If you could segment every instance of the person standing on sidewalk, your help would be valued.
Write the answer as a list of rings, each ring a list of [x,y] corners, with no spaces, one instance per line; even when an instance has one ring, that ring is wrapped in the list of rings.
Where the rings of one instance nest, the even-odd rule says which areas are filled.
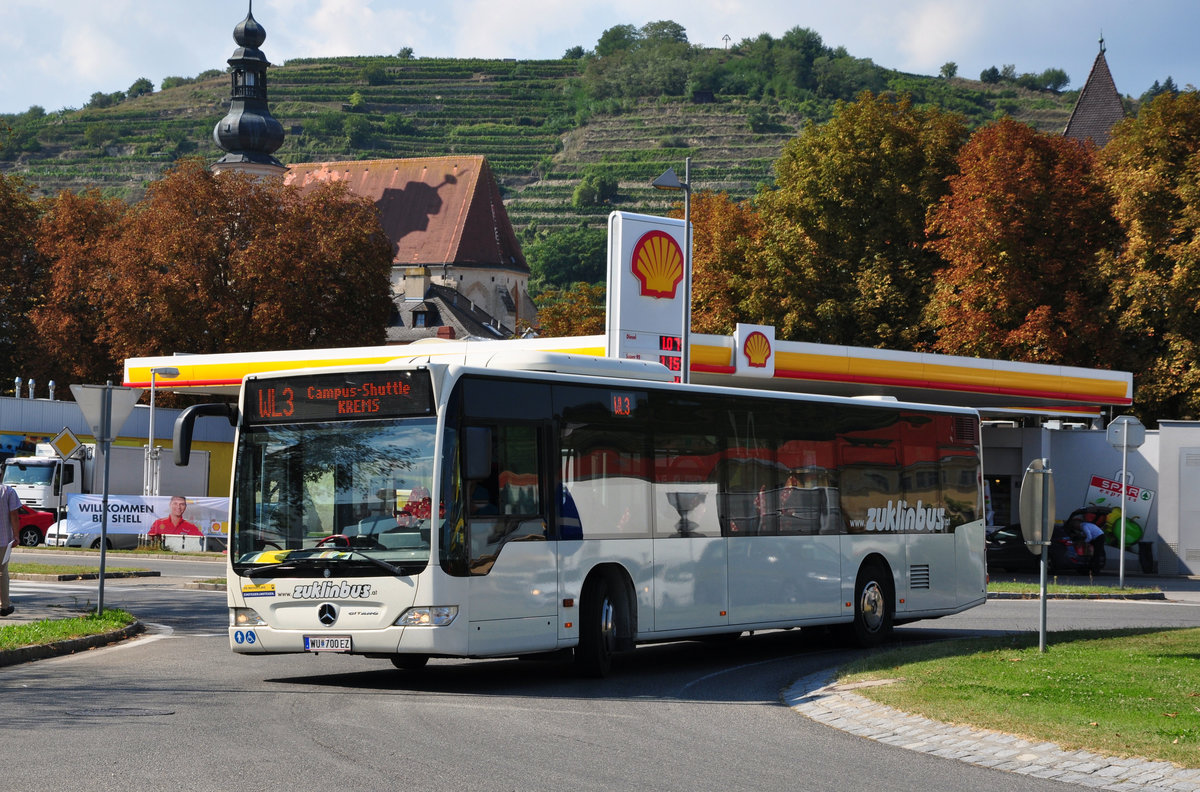
[[[20,501],[15,491],[6,485],[0,484],[0,617],[6,617],[15,611],[10,598],[9,564],[13,545],[18,534]]]

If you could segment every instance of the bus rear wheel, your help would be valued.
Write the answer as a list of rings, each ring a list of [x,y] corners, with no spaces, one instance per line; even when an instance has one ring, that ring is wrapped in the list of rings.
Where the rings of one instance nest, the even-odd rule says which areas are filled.
[[[855,585],[855,610],[852,632],[854,641],[861,647],[873,647],[879,645],[890,635],[893,625],[893,601],[891,580],[885,567],[877,562],[865,564],[860,570]]]
[[[606,575],[598,575],[589,581],[584,588],[581,605],[579,642],[575,649],[575,664],[582,674],[593,677],[604,677],[611,671],[612,661],[618,643],[617,626],[621,623],[623,603]]]
[[[395,668],[402,670],[418,670],[424,667],[427,663],[429,659],[428,655],[416,654],[399,654],[397,655],[392,655],[390,659]]]

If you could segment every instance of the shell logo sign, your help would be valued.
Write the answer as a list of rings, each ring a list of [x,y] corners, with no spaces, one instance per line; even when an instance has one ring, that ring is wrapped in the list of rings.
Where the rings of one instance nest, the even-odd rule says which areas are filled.
[[[765,368],[771,353],[771,343],[765,334],[759,331],[754,331],[745,340],[742,347],[742,351],[749,366],[756,368]]]
[[[735,371],[740,376],[769,378],[775,376],[775,330],[773,326],[739,324],[735,327]]]
[[[631,259],[631,269],[641,286],[640,295],[655,298],[674,299],[678,285],[682,282],[684,274],[684,257],[680,246],[672,236],[662,231],[654,230],[643,235],[635,245]]]

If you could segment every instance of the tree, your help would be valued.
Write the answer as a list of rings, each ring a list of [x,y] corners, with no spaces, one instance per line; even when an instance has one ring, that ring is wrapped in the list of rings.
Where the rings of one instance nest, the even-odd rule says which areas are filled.
[[[148,78],[142,77],[134,81],[126,93],[129,98],[133,98],[153,93],[154,89],[153,83]]]
[[[939,73],[942,79],[948,80],[957,76],[958,68],[957,64],[951,60],[942,65]]]
[[[120,199],[103,197],[96,189],[77,194],[67,190],[44,202],[37,230],[37,248],[47,270],[45,298],[29,315],[40,358],[47,364],[40,376],[71,382],[102,382],[108,379],[118,380],[121,375],[121,361],[111,350],[106,330],[114,281],[111,251],[128,207]]]
[[[936,350],[950,354],[1089,366],[1105,366],[1112,339],[1107,309],[1107,289],[1097,270],[1097,257],[1117,242],[1120,233],[1112,214],[1112,203],[1095,165],[1093,149],[1061,136],[1037,132],[1030,126],[1007,118],[977,131],[957,156],[958,173],[949,177],[950,191],[929,212],[930,247],[948,263],[939,273],[926,318],[937,330]]]
[[[578,44],[567,49],[562,57],[565,60],[576,60],[584,57],[586,53],[585,49]]]
[[[1057,68],[1049,68],[1040,75],[1041,84],[1045,89],[1057,92],[1063,90],[1066,86],[1070,84],[1070,79],[1067,73],[1063,69]]]
[[[603,31],[597,43],[596,54],[601,57],[606,57],[615,53],[633,48],[639,39],[639,32],[635,26],[628,24],[620,24]]]
[[[538,308],[539,334],[544,337],[559,337],[602,334],[605,328],[605,285],[580,282],[568,288],[547,290],[534,299]]]
[[[599,172],[592,172],[585,175],[577,186],[572,196],[572,206],[578,209],[590,206],[597,206],[611,201],[617,196],[618,183],[616,179],[610,175]]]
[[[1001,78],[1001,72],[993,65],[981,71],[979,79],[982,82],[989,84],[999,83]]]
[[[413,48],[409,46],[401,47],[397,54],[397,58],[403,60],[410,60],[414,58],[414,52]]]
[[[114,237],[100,248],[104,277],[76,284],[90,304],[98,306],[96,342],[107,348],[114,364],[125,358],[181,351],[201,353],[376,344],[383,342],[384,329],[393,309],[389,286],[392,249],[379,223],[377,210],[368,199],[352,197],[342,183],[323,184],[303,192],[274,180],[261,181],[236,173],[213,174],[202,161],[189,158],[150,185],[145,198],[120,217]]]
[[[579,227],[540,233],[522,245],[523,252],[529,265],[531,274],[529,285],[530,293],[536,295],[550,288],[564,289],[577,282],[603,283],[606,277],[607,261],[607,234],[605,230],[585,227]]]
[[[945,177],[954,171],[954,158],[967,134],[961,118],[932,107],[915,109],[908,99],[862,93],[854,102],[838,102],[832,119],[821,127],[810,123],[798,137],[788,142],[775,166],[776,187],[759,192],[757,207],[763,219],[765,284],[763,312],[781,339],[911,349],[933,338],[917,319],[928,298],[933,273],[941,264],[940,256],[925,247],[925,212],[946,192]]]
[[[701,191],[693,195],[690,204],[690,215],[693,226],[693,256],[692,330],[704,333],[732,334],[737,323],[766,323],[765,305],[773,297],[761,270],[761,220],[750,202],[734,202],[727,193]],[[670,214],[682,218],[682,206]]]
[[[26,366],[36,358],[30,346],[31,338],[23,319],[40,298],[42,272],[34,250],[35,228],[37,208],[29,187],[18,177],[0,173],[0,369],[10,376],[27,370]]]
[[[1173,94],[1164,92],[1142,107],[1138,116],[1118,124],[1101,156],[1106,181],[1116,200],[1115,213],[1126,234],[1123,248],[1107,262],[1106,276],[1112,287],[1112,304],[1123,338],[1111,351],[1115,365],[1135,372],[1135,409],[1145,421],[1167,418],[1200,417],[1200,254],[1200,94],[1193,90]]]
[[[685,27],[671,20],[661,20],[643,25],[639,32],[639,42],[642,46],[663,43],[688,43]]]

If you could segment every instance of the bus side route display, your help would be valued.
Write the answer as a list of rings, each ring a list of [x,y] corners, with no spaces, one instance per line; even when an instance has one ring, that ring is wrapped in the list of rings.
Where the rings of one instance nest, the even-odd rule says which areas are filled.
[[[254,424],[382,418],[429,415],[434,413],[433,393],[428,370],[357,372],[246,380],[244,409],[247,420]]]

